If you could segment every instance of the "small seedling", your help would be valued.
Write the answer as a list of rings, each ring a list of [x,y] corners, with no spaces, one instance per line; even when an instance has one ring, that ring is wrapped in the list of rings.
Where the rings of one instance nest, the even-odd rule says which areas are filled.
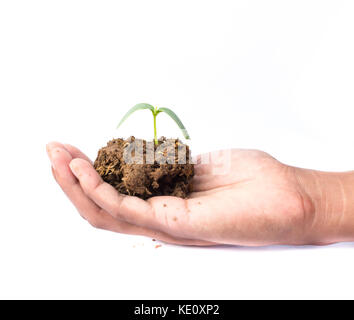
[[[174,120],[181,130],[183,134],[186,139],[190,139],[188,132],[179,118],[171,109],[167,108],[157,108],[152,106],[152,105],[144,103],[140,103],[131,108],[124,116],[119,123],[117,127],[118,129],[124,121],[133,113],[138,110],[148,109],[152,112],[154,124],[154,137],[155,145],[158,145],[157,135],[156,124],[156,118],[159,113],[163,112],[167,114]]]

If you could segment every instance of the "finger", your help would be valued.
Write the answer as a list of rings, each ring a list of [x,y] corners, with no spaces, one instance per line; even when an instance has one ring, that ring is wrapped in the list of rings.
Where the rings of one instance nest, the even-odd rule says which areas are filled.
[[[64,144],[65,149],[70,153],[73,159],[78,158],[84,159],[85,160],[91,163],[93,162],[81,151],[77,148],[69,144]]]
[[[88,162],[81,159],[74,159],[70,164],[71,169],[80,182],[80,184],[86,194],[100,207],[101,207],[114,217],[145,228],[157,230],[179,237],[191,239],[198,239],[198,232],[201,226],[198,220],[199,216],[203,211],[199,210],[197,215],[193,210],[196,205],[195,199],[189,199],[187,200],[175,197],[155,197],[151,198],[147,201],[134,197],[119,194],[112,186],[104,182],[95,170]],[[209,214],[207,206],[204,206],[205,216]]]
[[[51,141],[53,142],[48,143],[46,147],[48,152],[49,149],[52,149],[56,147],[62,148],[68,151],[72,158],[80,158],[90,162],[91,163],[93,162],[81,151],[77,148],[69,144],[63,144],[59,142],[55,141]]]
[[[54,147],[58,144],[52,144],[47,147],[52,164],[53,169],[53,174],[57,182],[64,192],[69,198],[83,218],[90,222],[90,224],[96,227],[104,227],[103,222],[100,222],[103,215],[99,208],[84,194],[78,181],[72,173],[70,169],[69,164],[72,159],[71,155],[67,151],[61,147]]]
[[[145,226],[142,220],[144,216],[151,216],[151,206],[145,201],[136,197],[123,195],[118,193],[117,190],[107,183],[105,183],[89,162],[81,159],[73,159],[70,164],[70,167],[73,173],[79,181],[82,188],[86,195],[90,198],[100,207],[104,209],[117,219],[131,222],[135,225],[138,220],[140,226]]]
[[[68,165],[72,159],[71,155],[66,151],[60,143],[54,142],[50,142],[46,147],[48,155],[52,165],[52,167],[55,171],[55,175],[57,179],[61,182],[60,186],[65,189],[70,186],[79,183],[75,177],[72,173]]]
[[[77,209],[82,217],[88,221],[94,227],[120,233],[142,235],[146,236],[170,243],[188,245],[211,245],[213,244],[202,241],[175,238],[161,232],[150,230],[121,221],[116,220],[109,214],[99,207],[90,199],[84,193],[76,178],[72,173],[69,167],[69,164],[72,159],[71,155],[63,148],[57,147],[57,143],[49,145],[47,149],[53,164],[53,175],[58,183]]]

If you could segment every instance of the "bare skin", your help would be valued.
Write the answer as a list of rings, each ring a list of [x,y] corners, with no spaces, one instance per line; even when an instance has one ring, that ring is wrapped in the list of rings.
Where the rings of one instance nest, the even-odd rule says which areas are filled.
[[[95,227],[121,233],[143,235],[170,243],[184,245],[208,245],[227,244],[251,246],[259,246],[277,244],[301,245],[306,244],[327,244],[340,241],[354,241],[354,198],[350,190],[354,190],[354,172],[340,173],[328,173],[291,167],[281,163],[266,153],[254,150],[227,150],[219,152],[210,164],[201,164],[200,156],[195,167],[196,174],[193,183],[193,192],[187,200],[174,197],[153,197],[146,201],[135,197],[118,194],[114,188],[102,180],[93,167],[91,162],[83,153],[73,146],[52,142],[47,145],[47,151],[52,164],[53,176],[77,209],[83,218]],[[220,167],[220,159],[226,159],[226,155],[230,157],[230,166],[226,174],[215,174]]]

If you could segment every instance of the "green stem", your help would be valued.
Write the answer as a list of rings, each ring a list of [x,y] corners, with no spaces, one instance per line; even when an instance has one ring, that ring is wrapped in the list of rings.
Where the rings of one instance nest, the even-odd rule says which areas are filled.
[[[156,123],[156,119],[157,113],[154,112],[153,114],[154,122],[154,137],[155,145],[158,145],[157,134]]]

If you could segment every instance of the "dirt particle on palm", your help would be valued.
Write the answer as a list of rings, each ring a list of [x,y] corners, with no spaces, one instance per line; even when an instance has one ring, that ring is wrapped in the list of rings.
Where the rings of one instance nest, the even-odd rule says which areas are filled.
[[[157,146],[153,143],[131,137],[127,140],[121,139],[114,139],[108,142],[106,147],[101,148],[95,161],[94,166],[96,170],[105,181],[113,186],[118,192],[123,194],[137,196],[143,199],[147,199],[154,196],[173,196],[186,198],[191,189],[191,181],[194,175],[194,166],[190,160],[190,154],[189,147],[178,140],[162,138],[159,139]],[[143,160],[138,163],[127,163],[124,151],[130,149],[134,158]],[[146,151],[153,149],[155,157],[151,158],[151,152]],[[136,148],[136,146],[142,146],[142,148]]]

